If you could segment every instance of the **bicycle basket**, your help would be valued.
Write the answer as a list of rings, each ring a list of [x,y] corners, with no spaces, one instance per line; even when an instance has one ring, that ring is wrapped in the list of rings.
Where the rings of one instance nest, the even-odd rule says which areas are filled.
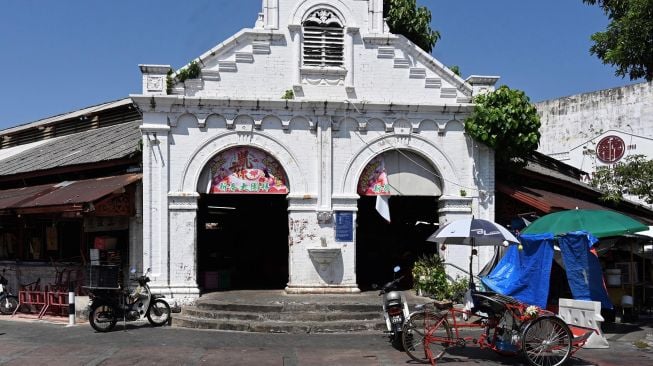
[[[117,265],[91,265],[89,268],[89,272],[87,277],[88,281],[87,287],[92,288],[119,288],[119,279],[120,267]]]

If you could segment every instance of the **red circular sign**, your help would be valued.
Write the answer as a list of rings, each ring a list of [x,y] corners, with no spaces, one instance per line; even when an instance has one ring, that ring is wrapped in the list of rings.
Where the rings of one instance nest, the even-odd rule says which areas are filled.
[[[625,152],[625,144],[623,140],[617,136],[612,135],[604,137],[600,140],[596,148],[596,154],[598,158],[601,162],[609,164],[614,163],[620,160],[623,156]]]

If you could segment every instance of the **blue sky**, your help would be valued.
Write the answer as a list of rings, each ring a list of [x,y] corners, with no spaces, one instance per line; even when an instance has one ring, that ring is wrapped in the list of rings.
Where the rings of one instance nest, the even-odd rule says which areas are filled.
[[[88,106],[127,97],[130,93],[140,93],[141,77],[138,64],[168,64],[179,68],[243,28],[253,27],[261,5],[261,0],[190,0],[186,1],[158,0],[113,0],[109,1],[77,0],[2,0],[0,4],[0,69],[3,75],[0,90],[0,130]],[[598,8],[583,4],[581,0],[526,1],[522,0],[478,1],[462,0],[454,1],[418,0],[418,4],[429,6],[433,15],[433,27],[441,32],[442,38],[435,47],[433,55],[446,65],[459,65],[464,78],[472,74],[501,76],[500,84],[523,90],[535,101],[539,101],[639,82],[615,77],[614,70],[589,54],[590,35],[605,28],[608,21]]]

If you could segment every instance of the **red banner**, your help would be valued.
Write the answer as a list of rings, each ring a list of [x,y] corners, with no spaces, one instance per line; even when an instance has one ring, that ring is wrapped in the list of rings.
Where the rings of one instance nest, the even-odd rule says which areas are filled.
[[[255,194],[287,194],[288,190],[284,171],[278,162],[271,156],[257,149],[243,147],[230,149],[219,154],[210,162],[212,179],[210,193],[232,193]]]
[[[358,194],[366,196],[387,195],[391,194],[383,156],[377,156],[366,166],[361,175],[358,186]]]

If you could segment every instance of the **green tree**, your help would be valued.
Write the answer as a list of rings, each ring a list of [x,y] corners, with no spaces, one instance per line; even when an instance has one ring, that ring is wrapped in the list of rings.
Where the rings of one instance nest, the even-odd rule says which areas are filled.
[[[653,204],[653,160],[647,160],[644,155],[630,155],[625,160],[625,162],[616,164],[612,166],[607,166],[599,167],[593,175],[591,185],[603,191],[602,199],[608,201],[617,202],[623,199],[623,195],[632,195],[644,200],[649,204]]]
[[[597,56],[605,64],[609,64],[616,67],[615,75],[623,77],[628,76],[632,80],[644,77],[648,81],[653,80],[653,0],[582,0],[585,4],[598,5],[608,17],[610,21],[606,31],[594,33],[591,37],[594,43],[590,49],[590,53]]]
[[[497,164],[507,163],[518,166],[523,166],[527,163],[525,158],[538,148],[540,136],[539,129],[541,125],[537,111],[523,91],[511,89],[504,85],[492,92],[478,95],[474,99],[475,106],[473,112],[465,121],[465,129],[468,134],[478,141],[483,143],[495,150]]]
[[[440,33],[430,28],[431,17],[431,13],[429,9],[423,6],[418,8],[415,0],[384,0],[384,16],[392,33],[403,35],[426,52],[430,53],[436,43],[440,38]]]

